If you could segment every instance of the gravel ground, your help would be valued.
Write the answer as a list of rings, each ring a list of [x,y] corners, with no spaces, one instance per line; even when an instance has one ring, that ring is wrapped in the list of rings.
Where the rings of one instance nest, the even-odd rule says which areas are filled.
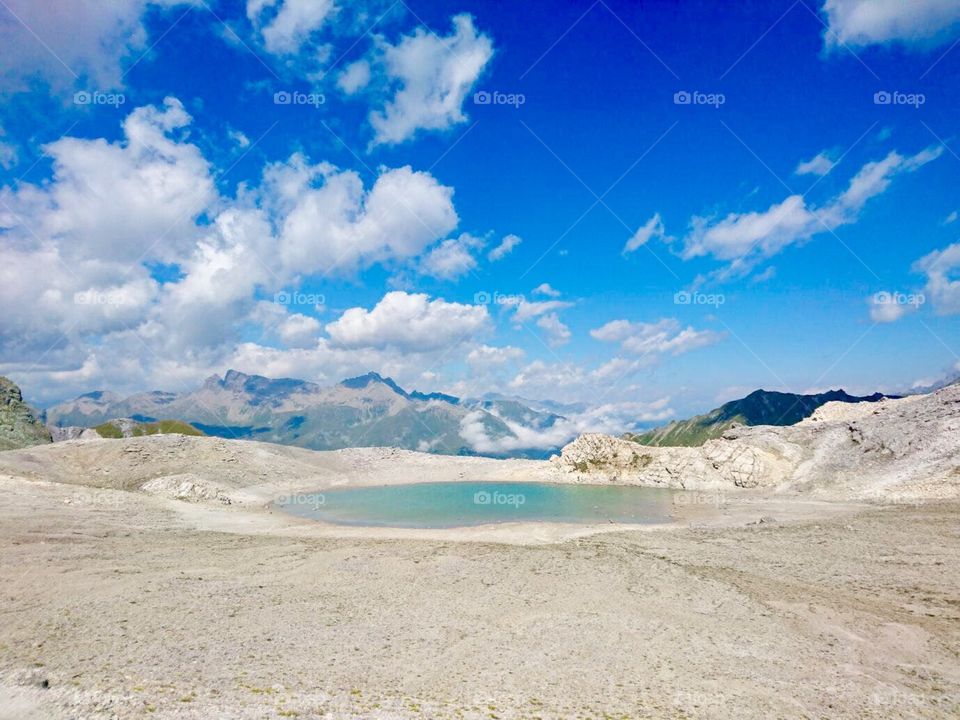
[[[391,480],[548,478],[548,465],[425,456],[382,450],[320,454],[248,443],[152,438],[50,446],[39,451],[0,454],[0,497],[0,719],[95,718],[953,718],[960,712],[960,503],[938,502],[866,506],[804,503],[802,498],[735,496],[719,508],[684,505],[682,523],[639,531],[546,533],[522,525],[492,536],[455,531],[405,536],[353,529],[341,532],[280,517],[262,504],[285,487],[323,487],[344,478],[357,483]],[[193,503],[131,489],[154,478],[189,473],[218,487],[232,503],[206,496]]]

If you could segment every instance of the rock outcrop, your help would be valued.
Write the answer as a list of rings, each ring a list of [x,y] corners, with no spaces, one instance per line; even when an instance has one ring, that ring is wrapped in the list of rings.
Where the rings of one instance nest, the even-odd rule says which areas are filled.
[[[51,443],[52,439],[50,432],[37,418],[31,408],[23,402],[21,390],[14,382],[5,377],[0,376],[0,451]]]
[[[684,489],[712,489],[761,488],[784,492],[801,491],[817,495],[851,497],[889,502],[909,502],[913,498],[960,498],[960,386],[953,385],[931,394],[859,404],[829,402],[797,425],[785,427],[763,426],[735,428],[699,447],[649,447],[627,440],[601,435],[584,435],[565,447],[552,461],[563,472],[580,474],[585,482],[605,480]]]

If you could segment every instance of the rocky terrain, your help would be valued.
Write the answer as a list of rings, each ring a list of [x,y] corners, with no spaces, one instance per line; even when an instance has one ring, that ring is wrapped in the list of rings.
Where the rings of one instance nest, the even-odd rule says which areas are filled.
[[[270,718],[513,720],[577,718],[954,718],[960,714],[959,481],[960,391],[952,386],[934,394],[868,404],[830,403],[796,426],[737,428],[699,448],[655,448],[605,436],[584,436],[551,462],[440,456],[381,447],[320,452],[266,443],[166,434],[116,439],[76,440],[0,452],[0,573],[4,621],[0,626],[0,720]],[[278,496],[350,485],[472,480],[632,483],[676,487],[674,522],[663,526],[592,526],[528,523],[432,530],[331,526],[279,513],[272,504]]]
[[[53,441],[50,431],[39,421],[30,407],[24,403],[20,389],[17,385],[7,378],[0,376],[0,451],[49,443]]]
[[[708,413],[680,421],[676,421],[640,434],[628,434],[626,438],[644,445],[663,446],[699,446],[708,440],[722,437],[728,430],[741,425],[753,426],[760,425],[786,426],[795,424],[813,414],[816,409],[829,402],[851,403],[876,402],[887,397],[879,393],[864,397],[852,396],[841,389],[817,394],[798,394],[758,390],[743,398],[731,401]]]
[[[936,497],[953,498],[960,496],[960,385],[952,385],[931,394],[856,404],[829,402],[804,421],[790,427],[739,427],[728,430],[721,439],[707,441],[700,447],[646,447],[628,440],[600,435],[584,435],[565,447],[554,463],[565,471],[589,478],[689,489],[758,488],[783,492],[800,492],[825,497],[901,500]]]

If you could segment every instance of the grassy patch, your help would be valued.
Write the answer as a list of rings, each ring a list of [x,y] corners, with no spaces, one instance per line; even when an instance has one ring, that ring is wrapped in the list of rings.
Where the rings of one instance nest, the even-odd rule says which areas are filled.
[[[123,437],[123,433],[119,427],[113,423],[107,422],[93,428],[102,438],[119,439]]]

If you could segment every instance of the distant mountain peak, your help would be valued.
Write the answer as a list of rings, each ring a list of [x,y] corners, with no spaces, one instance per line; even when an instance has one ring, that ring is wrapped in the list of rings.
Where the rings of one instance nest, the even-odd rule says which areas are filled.
[[[251,376],[241,372],[232,369],[228,369],[224,376],[223,384],[225,387],[242,388],[250,378]]]
[[[385,385],[401,396],[408,397],[408,393],[404,390],[390,377],[385,378],[376,372],[371,371],[366,374],[343,380],[339,385],[352,389],[361,389],[375,383]]]
[[[352,389],[362,389],[374,384],[384,385],[405,399],[420,401],[441,401],[456,405],[460,404],[460,398],[439,392],[425,393],[416,390],[409,392],[400,387],[392,378],[381,376],[378,372],[371,371],[366,374],[344,380],[339,385]]]
[[[120,398],[120,396],[110,391],[104,390],[95,390],[97,391],[92,391],[79,396],[78,399],[82,398],[95,400],[96,401],[104,400],[108,402],[112,402]]]

